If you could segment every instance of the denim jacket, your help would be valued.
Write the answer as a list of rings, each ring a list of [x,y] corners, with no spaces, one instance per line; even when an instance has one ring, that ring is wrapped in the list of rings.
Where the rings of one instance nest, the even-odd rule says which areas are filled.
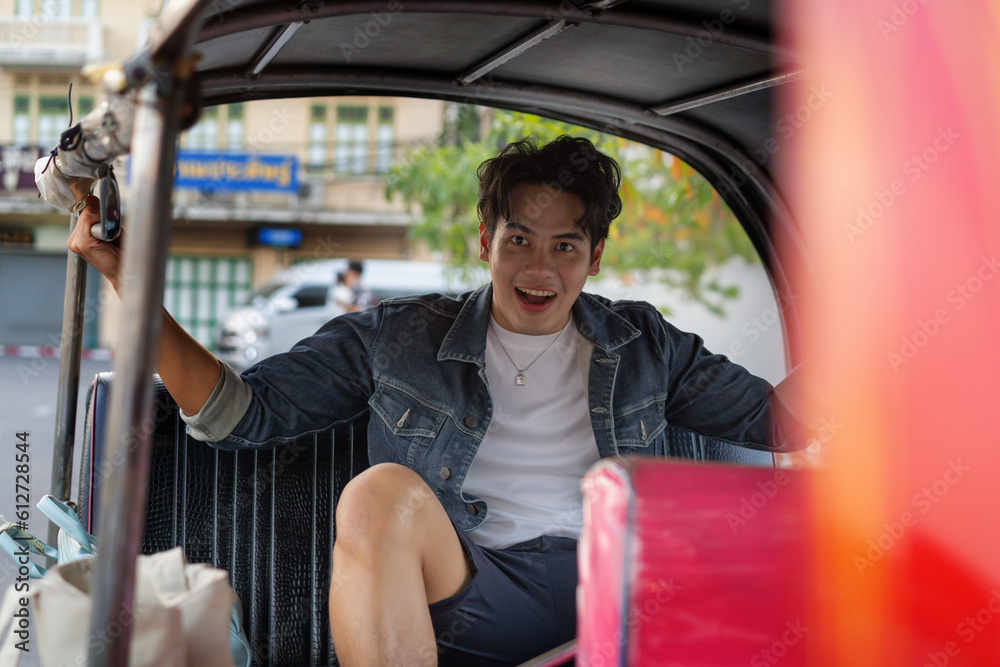
[[[417,471],[434,491],[455,524],[468,532],[484,521],[487,511],[485,502],[460,490],[497,407],[493,404],[484,365],[492,289],[489,284],[457,298],[433,295],[389,299],[370,309],[337,317],[288,352],[264,360],[244,373],[241,381],[229,367],[199,414],[185,418],[194,438],[217,441],[222,449],[267,448],[356,419],[369,412],[368,447],[370,463],[397,462]],[[756,449],[768,449],[772,438],[770,385],[724,357],[707,352],[698,336],[675,329],[649,303],[609,300],[583,292],[572,308],[576,326],[588,345],[581,346],[581,364],[591,422],[601,458],[627,454],[665,455],[668,421],[709,436]]]

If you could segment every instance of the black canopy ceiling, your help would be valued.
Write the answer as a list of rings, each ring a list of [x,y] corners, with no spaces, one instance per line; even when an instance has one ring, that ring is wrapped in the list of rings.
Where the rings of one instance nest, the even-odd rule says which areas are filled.
[[[595,128],[665,149],[692,164],[722,193],[765,258],[770,256],[771,226],[788,224],[790,218],[771,180],[771,157],[763,148],[775,133],[772,108],[776,88],[804,74],[792,54],[775,42],[771,6],[767,0],[551,0],[543,3],[520,0],[393,0],[377,2],[354,0],[306,0],[298,3],[261,0],[171,0],[162,13],[148,52],[155,59],[169,54],[194,29],[204,104],[294,96],[371,95],[416,96],[489,105],[540,114]]]

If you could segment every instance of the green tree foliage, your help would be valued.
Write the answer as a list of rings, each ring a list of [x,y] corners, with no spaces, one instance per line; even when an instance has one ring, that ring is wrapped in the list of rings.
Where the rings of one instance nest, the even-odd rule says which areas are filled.
[[[690,166],[662,151],[603,133],[523,113],[492,111],[486,130],[475,107],[459,107],[449,121],[439,145],[416,147],[388,173],[386,197],[401,196],[419,220],[411,229],[412,240],[425,242],[432,251],[439,252],[447,263],[460,267],[478,264],[477,169],[480,163],[496,154],[506,143],[530,136],[543,143],[564,134],[589,138],[599,149],[617,159],[622,171],[623,213],[612,225],[601,269],[611,269],[625,281],[649,279],[651,275],[672,286],[678,287],[714,312],[721,314],[724,300],[737,296],[739,288],[705,280],[706,272],[737,255],[751,262],[759,261],[756,252],[734,216],[708,182]]]

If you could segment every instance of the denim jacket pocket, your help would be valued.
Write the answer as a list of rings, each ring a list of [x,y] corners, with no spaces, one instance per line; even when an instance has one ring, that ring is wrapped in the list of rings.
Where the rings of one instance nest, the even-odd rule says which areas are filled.
[[[398,437],[416,436],[431,437],[436,436],[447,416],[445,412],[422,401],[415,395],[391,385],[380,382],[369,402],[373,410],[377,412],[384,421],[389,431]]]
[[[437,437],[448,415],[441,408],[431,405],[417,397],[417,392],[404,389],[397,385],[379,382],[372,397],[368,401],[374,415],[378,415],[378,419],[372,418],[368,432],[369,458],[373,463],[392,452],[390,459],[402,463],[424,478],[428,479],[428,471],[424,469],[427,450]]]
[[[641,448],[638,453],[655,454],[659,452],[647,449],[652,445],[661,440],[667,425],[664,415],[664,397],[653,397],[640,403],[623,408],[614,415],[614,423],[615,441],[620,453],[625,454],[630,453],[630,449]]]

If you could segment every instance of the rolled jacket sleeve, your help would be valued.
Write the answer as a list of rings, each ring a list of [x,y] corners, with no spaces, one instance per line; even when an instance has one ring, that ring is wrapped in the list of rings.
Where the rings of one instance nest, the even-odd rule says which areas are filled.
[[[223,440],[231,433],[244,416],[251,402],[252,394],[250,387],[246,385],[238,374],[227,364],[220,362],[222,372],[216,385],[199,412],[193,415],[186,415],[181,409],[180,416],[187,425],[189,435],[198,441],[215,442]]]
[[[282,445],[306,435],[328,431],[340,424],[353,421],[369,410],[368,401],[374,392],[371,349],[380,327],[382,305],[342,315],[328,322],[313,335],[299,342],[288,351],[265,358],[236,378],[227,378],[218,398],[223,402],[231,402],[232,413],[225,404],[199,419],[198,429],[209,427],[212,445],[221,449],[264,449]],[[231,393],[227,389],[230,379],[239,379],[241,390]],[[196,418],[207,412],[204,407]]]

